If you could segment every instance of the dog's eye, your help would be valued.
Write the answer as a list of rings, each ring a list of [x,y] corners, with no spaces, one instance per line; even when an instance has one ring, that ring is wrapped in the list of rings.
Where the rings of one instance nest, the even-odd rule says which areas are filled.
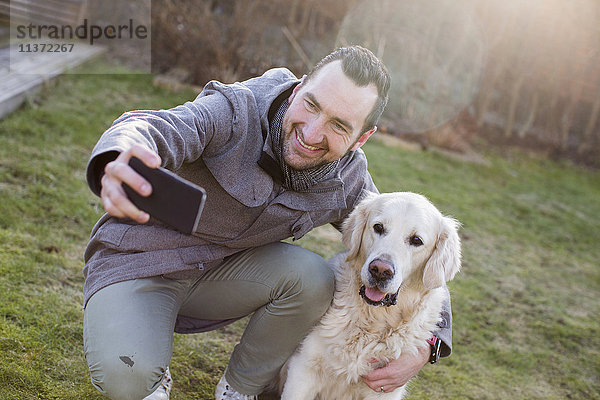
[[[384,232],[384,227],[381,223],[377,223],[373,225],[373,227],[374,231],[379,234],[383,234]]]
[[[413,246],[418,247],[423,245],[423,241],[422,240],[419,236],[415,235],[412,235],[409,239],[409,244]]]

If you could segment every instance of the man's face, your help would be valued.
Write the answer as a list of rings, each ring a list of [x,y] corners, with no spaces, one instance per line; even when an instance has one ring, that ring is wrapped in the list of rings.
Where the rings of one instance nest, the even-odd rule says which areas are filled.
[[[297,86],[289,100],[290,104],[284,116],[282,129],[283,141],[283,159],[289,166],[297,170],[312,168],[340,159],[349,151],[358,149],[374,131],[361,132],[367,116],[373,108],[377,99],[377,88],[372,84],[360,88],[342,72],[341,61],[335,61],[325,65],[309,80]]]

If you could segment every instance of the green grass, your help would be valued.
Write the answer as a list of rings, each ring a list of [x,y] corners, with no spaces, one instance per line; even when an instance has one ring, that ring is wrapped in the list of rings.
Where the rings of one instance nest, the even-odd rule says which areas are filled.
[[[454,354],[435,366],[427,366],[411,385],[411,398],[478,399],[600,399],[600,301],[600,245],[600,175],[569,164],[537,159],[516,150],[503,157],[486,153],[487,164],[467,163],[432,152],[410,151],[372,139],[365,147],[374,179],[381,191],[414,191],[426,195],[444,212],[462,221],[463,270],[449,286],[453,295],[454,335]],[[84,171],[88,156],[99,135],[124,111],[139,108],[167,108],[196,97],[192,92],[173,93],[152,87],[152,77],[140,75],[63,75],[23,108],[0,122],[0,399],[101,399],[90,383],[82,348],[82,253],[93,224],[102,212],[99,202],[86,187]],[[172,399],[209,399],[244,326],[244,320],[216,332],[175,337],[175,350],[171,367],[175,382]],[[321,227],[300,240],[300,244],[327,257],[340,250],[339,236]]]

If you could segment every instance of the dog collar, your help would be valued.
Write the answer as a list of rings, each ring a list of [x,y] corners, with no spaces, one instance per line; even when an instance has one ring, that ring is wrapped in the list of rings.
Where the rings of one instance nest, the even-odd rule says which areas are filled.
[[[429,363],[434,364],[439,360],[441,351],[441,345],[442,341],[437,337],[434,334],[432,337],[427,340],[427,342],[430,346],[431,352]]]

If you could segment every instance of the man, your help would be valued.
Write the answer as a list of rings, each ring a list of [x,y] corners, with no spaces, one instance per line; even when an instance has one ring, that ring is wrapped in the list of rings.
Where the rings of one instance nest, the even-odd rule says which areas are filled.
[[[283,68],[270,70],[260,77],[230,85],[211,81],[194,101],[169,110],[132,112],[124,114],[105,132],[94,149],[87,171],[90,188],[100,196],[107,212],[95,226],[85,255],[84,316],[84,347],[93,385],[112,399],[167,399],[170,388],[169,364],[172,351],[173,332],[188,333],[205,331],[253,314],[215,392],[216,399],[255,399],[270,382],[301,340],[327,309],[333,294],[333,276],[320,256],[280,240],[290,237],[298,239],[314,227],[328,223],[338,227],[366,191],[377,191],[366,169],[366,158],[360,148],[376,130],[376,123],[386,104],[390,78],[384,66],[369,50],[356,46],[334,50],[301,80]],[[199,227],[193,236],[174,231],[136,208],[126,197],[120,184],[124,182],[146,197],[153,188],[126,164],[133,155],[152,168],[161,165],[205,188],[208,195]],[[387,392],[403,385],[423,367],[431,355],[427,343],[418,356],[404,356],[364,377],[364,382],[377,392],[385,385]],[[450,309],[441,313],[446,327],[437,333],[447,347],[451,344]]]

